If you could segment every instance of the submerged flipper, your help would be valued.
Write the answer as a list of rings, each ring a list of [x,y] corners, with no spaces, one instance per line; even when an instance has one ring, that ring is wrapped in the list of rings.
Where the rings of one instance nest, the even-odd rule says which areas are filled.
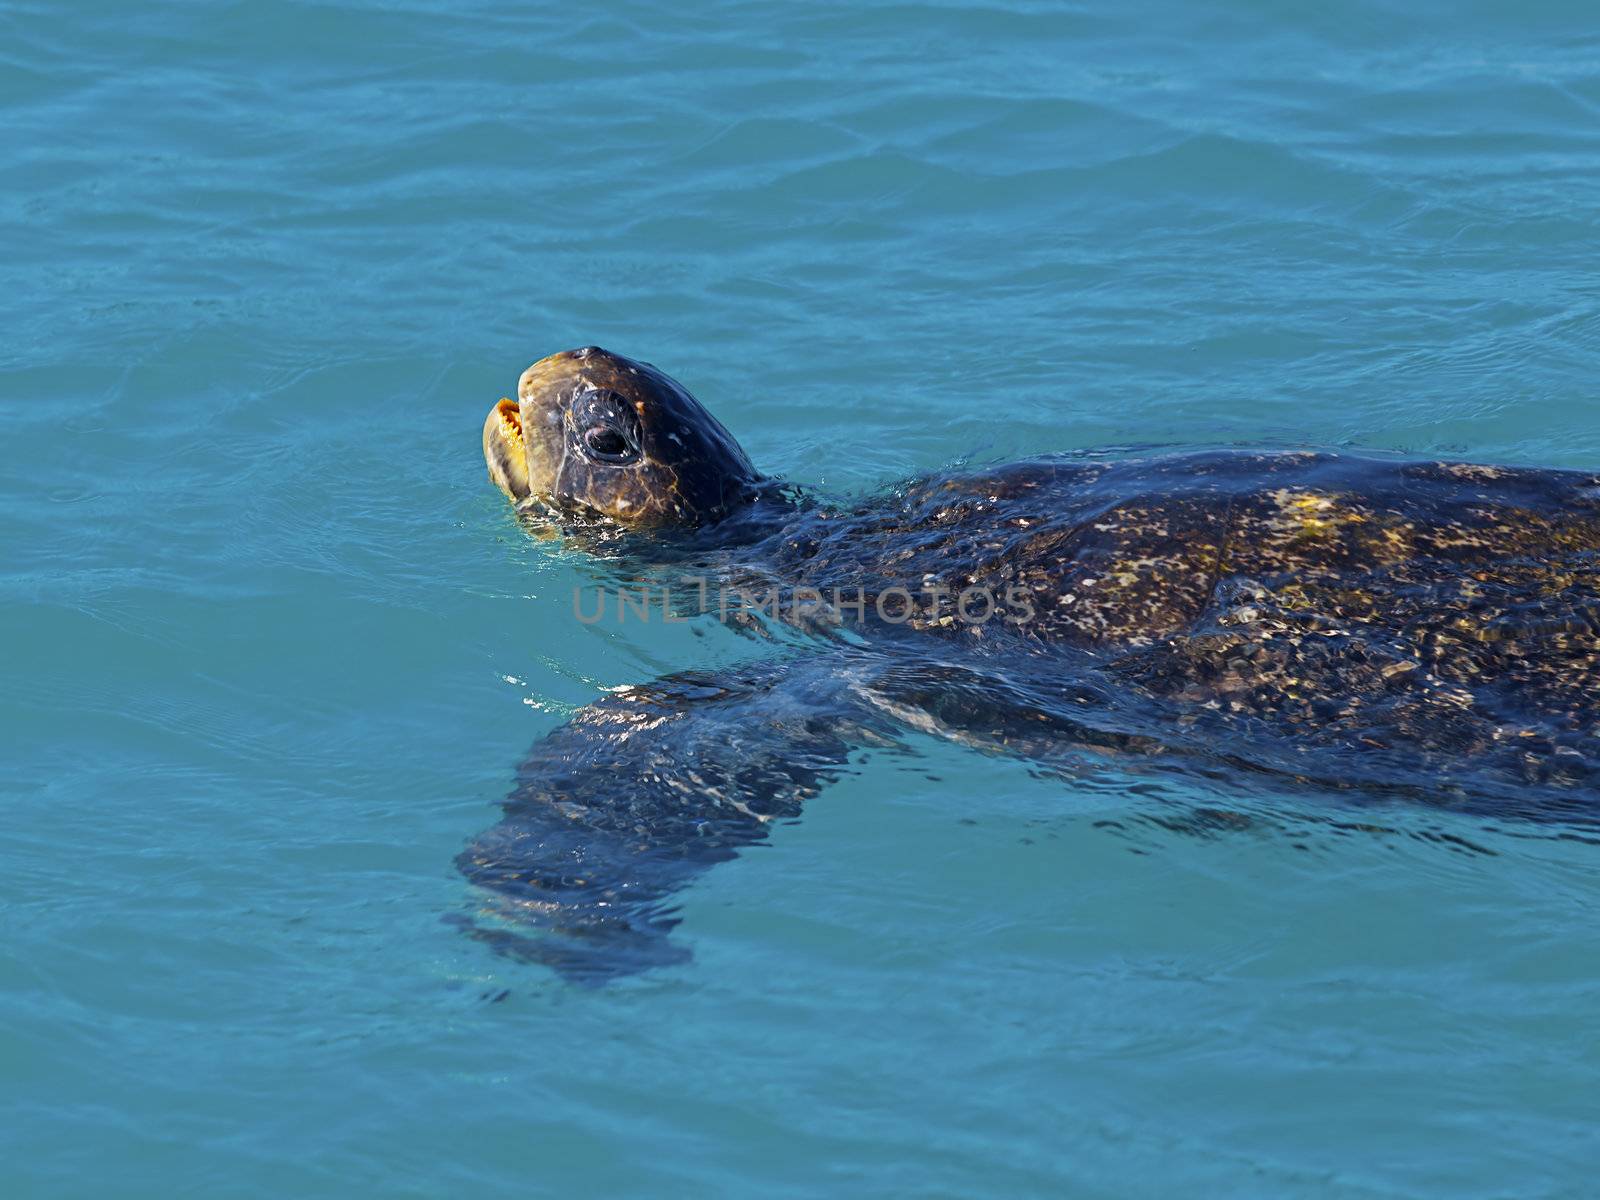
[[[846,769],[852,748],[887,740],[888,724],[851,698],[850,669],[836,656],[764,661],[721,674],[689,672],[618,691],[586,708],[537,744],[521,765],[501,822],[478,837],[456,861],[465,876],[486,894],[476,918],[461,921],[470,934],[512,956],[549,965],[570,978],[595,982],[687,959],[688,952],[667,939],[677,923],[673,896],[707,868],[766,838],[771,823],[796,817],[803,802]]]

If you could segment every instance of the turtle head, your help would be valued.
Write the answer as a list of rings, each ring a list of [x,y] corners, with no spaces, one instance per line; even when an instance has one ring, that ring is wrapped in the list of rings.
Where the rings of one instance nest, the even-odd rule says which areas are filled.
[[[681,385],[653,367],[591,346],[555,354],[534,363],[520,377],[516,402],[504,398],[489,413],[482,440],[491,480],[515,502],[539,502],[566,514],[603,516],[634,527],[695,526],[715,521],[750,501],[761,478],[733,438]]]

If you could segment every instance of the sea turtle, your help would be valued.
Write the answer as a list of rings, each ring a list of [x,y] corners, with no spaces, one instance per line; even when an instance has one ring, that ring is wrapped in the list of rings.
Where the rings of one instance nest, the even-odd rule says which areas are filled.
[[[920,730],[1066,772],[1094,753],[1204,765],[1242,780],[1257,772],[1368,798],[1399,793],[1468,812],[1595,826],[1600,813],[1600,477],[1588,473],[1324,453],[1235,451],[1039,459],[929,476],[863,500],[833,504],[762,477],[726,430],[677,383],[652,366],[590,346],[541,359],[491,412],[483,433],[490,476],[527,517],[595,551],[616,579],[678,585],[669,603],[764,627],[788,621],[811,634],[730,672],[686,672],[608,694],[538,743],[521,766],[502,821],[473,842],[458,864],[486,899],[474,934],[587,979],[674,960],[672,895],[693,876],[757,840],[848,767],[854,752]]]

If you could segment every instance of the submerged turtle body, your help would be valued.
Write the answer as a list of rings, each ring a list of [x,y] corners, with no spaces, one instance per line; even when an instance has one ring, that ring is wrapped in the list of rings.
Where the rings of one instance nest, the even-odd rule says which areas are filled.
[[[720,424],[655,369],[591,348],[543,360],[524,375],[512,421],[502,401],[484,431],[491,476],[512,498],[600,541],[620,561],[788,596],[772,611],[821,633],[818,650],[710,677],[690,673],[608,697],[550,736],[524,765],[504,820],[461,858],[508,924],[473,923],[476,934],[578,973],[610,974],[666,960],[669,896],[706,864],[731,856],[847,767],[852,750],[922,730],[1067,771],[1089,751],[1133,752],[1162,763],[1224,763],[1369,795],[1404,791],[1440,804],[1509,816],[1595,823],[1600,812],[1600,478],[1582,473],[1322,454],[1217,452],[1104,461],[1040,460],[929,478],[853,506],[827,506],[761,479]],[[529,924],[563,936],[530,939]]]
[[[1174,740],[1192,726],[1215,733],[1230,723],[1259,749],[1276,737],[1294,737],[1293,756],[1307,759],[1317,747],[1364,748],[1358,761],[1319,771],[1308,761],[1291,773],[1339,781],[1500,769],[1519,781],[1591,779],[1600,753],[1600,480],[1578,473],[1324,455],[1221,452],[1096,465],[1038,463],[920,483],[880,507],[804,521],[804,537],[786,529],[770,548],[778,574],[799,575],[823,593],[857,580],[877,592],[903,581],[937,581],[952,597],[965,589],[1026,595],[1027,620],[951,621],[948,604],[920,608],[906,624],[962,642],[969,657],[1016,661],[1019,650],[1033,651],[1019,675],[1049,674],[1037,653],[1045,643],[1092,648],[1102,672],[1160,701]]]

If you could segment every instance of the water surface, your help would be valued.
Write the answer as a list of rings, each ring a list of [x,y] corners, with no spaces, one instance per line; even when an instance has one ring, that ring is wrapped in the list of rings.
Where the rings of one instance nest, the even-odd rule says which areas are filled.
[[[1231,795],[1106,768],[1073,785],[931,740],[867,762],[768,845],[708,875],[682,899],[689,964],[592,991],[496,957],[440,920],[470,900],[450,860],[493,817],[523,749],[607,687],[749,656],[750,643],[720,628],[582,627],[569,616],[578,563],[522,535],[482,476],[481,417],[534,357],[591,341],[655,362],[688,383],[770,472],[847,493],[962,460],[1153,443],[1357,447],[1595,469],[1599,461],[1600,38],[1581,4],[779,4],[508,6],[466,3],[17,4],[0,8],[0,301],[5,442],[0,499],[4,839],[0,855],[0,1155],[9,1196],[909,1195],[1582,1197],[1600,1154],[1597,848],[1396,812],[1397,834],[1288,840],[1263,833],[1178,834],[1147,818]],[[1494,854],[1406,835],[1445,828]]]

